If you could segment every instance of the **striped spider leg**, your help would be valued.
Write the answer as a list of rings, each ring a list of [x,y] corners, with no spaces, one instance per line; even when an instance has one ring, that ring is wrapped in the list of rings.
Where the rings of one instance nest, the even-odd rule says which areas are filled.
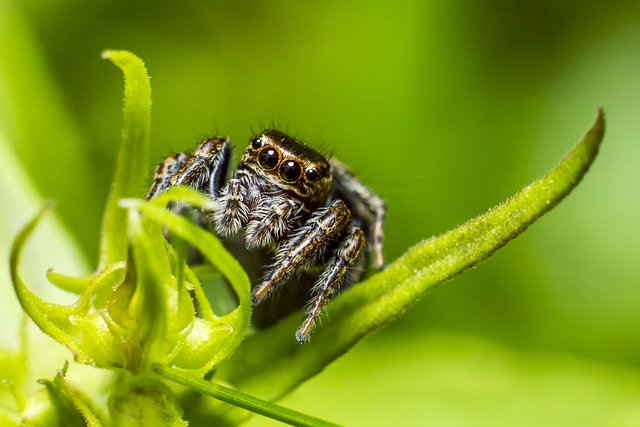
[[[384,259],[382,251],[384,232],[384,224],[386,213],[386,205],[384,201],[358,180],[354,176],[342,163],[334,159],[332,163],[332,173],[334,181],[333,189],[335,198],[341,198],[349,203],[357,218],[363,223],[367,233],[367,237],[370,241],[371,250],[373,259],[373,265],[376,270],[381,270],[384,266]]]
[[[208,138],[197,147],[192,156],[181,152],[168,157],[157,166],[154,177],[154,182],[147,195],[146,200],[154,198],[172,186],[181,185],[187,185],[214,198],[218,195],[221,184],[225,177],[230,157],[230,145],[227,139],[221,138]]]
[[[297,270],[316,263],[322,264],[324,268],[312,289],[312,298],[307,307],[306,318],[296,333],[296,338],[301,344],[307,340],[316,322],[328,302],[342,287],[345,280],[349,286],[361,280],[364,270],[364,257],[360,256],[366,242],[365,234],[359,225],[363,224],[372,243],[370,249],[373,255],[373,264],[376,269],[381,269],[384,265],[382,250],[384,221],[387,208],[381,199],[357,180],[342,163],[334,160],[331,167],[332,177],[332,186],[329,200],[334,199],[333,203],[328,207],[317,210],[297,232],[282,245],[276,256],[276,260],[260,285],[254,287],[252,294],[254,303],[258,303],[279,287]],[[323,254],[328,248],[330,252],[328,262]]]
[[[338,240],[338,245],[325,268],[313,287],[311,300],[308,307],[305,320],[296,333],[296,338],[301,344],[307,340],[316,321],[331,297],[340,286],[349,267],[356,261],[364,245],[364,237],[362,231],[357,227],[344,236],[343,232],[351,219],[351,213],[343,201],[335,200],[329,207],[318,209],[306,222],[280,249],[276,256],[276,261],[262,283],[253,289],[252,296],[254,303],[258,303],[285,281],[292,274],[301,267],[315,263],[318,258],[318,254],[323,252],[330,244]]]

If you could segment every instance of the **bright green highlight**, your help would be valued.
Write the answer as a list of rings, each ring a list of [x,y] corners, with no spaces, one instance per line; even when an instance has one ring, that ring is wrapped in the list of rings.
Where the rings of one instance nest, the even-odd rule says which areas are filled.
[[[24,394],[24,388],[27,381],[27,370],[26,337],[26,317],[25,315],[21,326],[20,334],[21,348],[16,351],[11,351],[4,349],[0,349],[0,365],[2,368],[0,371],[0,425],[18,425],[20,422],[20,414],[25,410],[27,403]]]

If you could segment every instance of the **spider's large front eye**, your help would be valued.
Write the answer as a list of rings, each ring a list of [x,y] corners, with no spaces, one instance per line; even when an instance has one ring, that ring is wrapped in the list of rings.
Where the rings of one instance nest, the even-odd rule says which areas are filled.
[[[283,162],[279,169],[279,173],[282,179],[286,182],[295,182],[300,178],[302,171],[300,164],[292,160],[288,160]]]
[[[279,157],[278,153],[275,149],[271,148],[265,148],[259,153],[258,160],[259,165],[266,170],[274,169],[272,168],[276,167],[279,161]]]

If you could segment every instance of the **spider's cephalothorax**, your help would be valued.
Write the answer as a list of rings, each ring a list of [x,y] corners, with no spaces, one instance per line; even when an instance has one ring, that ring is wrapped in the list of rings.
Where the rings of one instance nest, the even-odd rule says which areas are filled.
[[[324,156],[300,142],[278,131],[266,130],[252,139],[232,177],[224,184],[230,158],[230,144],[225,138],[210,138],[201,143],[192,156],[180,153],[168,158],[158,166],[154,183],[147,197],[152,198],[174,185],[189,185],[206,194],[214,201],[215,209],[203,213],[206,220],[222,238],[231,238],[243,231],[245,250],[265,254],[272,260],[251,291],[254,305],[261,303],[295,275],[310,270],[319,270],[312,288],[306,317],[295,336],[301,343],[307,340],[316,321],[329,300],[345,283],[352,284],[360,280],[363,273],[363,249],[368,248],[372,252],[374,268],[383,267],[382,243],[385,209],[384,202],[363,185],[341,164],[335,160],[330,163]],[[290,307],[283,307],[283,312],[290,312]]]

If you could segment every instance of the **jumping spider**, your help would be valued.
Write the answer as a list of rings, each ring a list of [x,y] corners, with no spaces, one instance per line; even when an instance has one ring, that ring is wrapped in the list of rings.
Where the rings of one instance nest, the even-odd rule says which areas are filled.
[[[300,299],[300,288],[304,293],[303,302],[312,295],[307,307],[306,318],[295,334],[301,344],[307,340],[316,321],[331,297],[339,291],[343,283],[352,284],[360,281],[364,272],[365,254],[371,252],[374,267],[379,270],[383,265],[382,245],[385,204],[380,198],[363,185],[340,163],[334,160],[330,162],[321,154],[293,138],[275,130],[265,130],[250,141],[233,176],[225,183],[230,157],[231,145],[227,139],[218,137],[207,139],[199,145],[192,156],[181,152],[169,157],[157,167],[154,182],[146,199],[151,199],[174,185],[188,185],[212,198],[215,210],[202,212],[204,224],[229,242],[236,238],[236,248],[241,245],[244,251],[250,251],[249,262],[256,263],[257,252],[267,259],[261,266],[264,271],[253,281],[252,302],[257,305],[268,299],[277,301],[271,310],[281,314],[301,307],[300,301],[290,304],[291,300]],[[268,298],[287,281],[295,281],[294,272],[298,275],[296,289],[286,292],[299,295],[286,301],[280,295]],[[244,231],[244,241],[237,245],[239,231]],[[305,277],[308,272],[313,272],[314,278]]]

